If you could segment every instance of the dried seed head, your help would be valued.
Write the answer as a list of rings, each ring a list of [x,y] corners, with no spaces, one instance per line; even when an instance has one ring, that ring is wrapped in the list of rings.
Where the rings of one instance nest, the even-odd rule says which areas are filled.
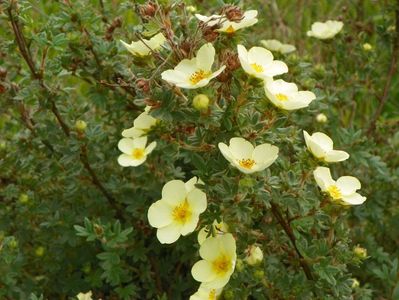
[[[238,22],[242,20],[244,16],[244,14],[242,10],[237,6],[236,6],[231,5],[227,6],[222,9],[222,13],[226,15],[226,18],[230,21],[234,22]]]

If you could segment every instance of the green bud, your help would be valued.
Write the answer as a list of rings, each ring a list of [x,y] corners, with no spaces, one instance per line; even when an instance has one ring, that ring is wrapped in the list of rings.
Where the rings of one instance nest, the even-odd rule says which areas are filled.
[[[208,109],[209,103],[210,101],[207,95],[203,94],[199,94],[194,97],[193,102],[192,104],[194,108],[200,111],[204,111]]]
[[[360,282],[355,278],[353,278],[352,281],[352,286],[350,286],[354,289],[359,287],[360,286]]]
[[[366,43],[362,45],[363,50],[367,52],[373,50],[373,48],[371,44],[367,43]]]
[[[88,263],[84,265],[82,271],[86,274],[90,273],[91,271],[91,265]]]
[[[43,256],[45,252],[45,248],[41,246],[37,247],[35,250],[35,254],[37,257],[41,257]]]
[[[322,78],[326,75],[326,71],[325,67],[321,64],[316,64],[313,71],[314,71],[314,73],[318,78]]]
[[[18,246],[18,241],[14,238],[12,238],[9,243],[9,247],[12,249],[16,249]]]
[[[19,200],[19,201],[21,204],[25,204],[29,202],[29,196],[27,194],[23,193],[21,195],[20,193]]]
[[[75,124],[75,129],[80,132],[84,132],[87,127],[87,123],[85,121],[81,120],[77,120]]]
[[[242,260],[241,259],[237,259],[236,263],[236,267],[237,271],[242,271],[244,268],[244,264]]]
[[[265,276],[264,271],[262,270],[257,270],[254,272],[254,276],[255,278],[260,280],[264,278]]]
[[[5,141],[0,141],[0,150],[5,150],[7,146]]]
[[[356,246],[353,251],[356,256],[361,259],[363,259],[367,258],[367,249],[357,246]]]
[[[246,177],[242,178],[239,182],[239,186],[242,187],[253,187],[256,183],[256,182],[253,178],[249,177]]]

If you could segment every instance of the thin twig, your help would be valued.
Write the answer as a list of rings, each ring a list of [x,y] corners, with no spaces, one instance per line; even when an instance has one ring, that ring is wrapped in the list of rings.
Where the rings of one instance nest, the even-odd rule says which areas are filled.
[[[299,258],[299,261],[302,268],[308,280],[313,280],[313,276],[310,268],[307,262],[302,255],[296,245],[296,239],[293,233],[292,229],[283,217],[279,209],[278,205],[272,202],[271,205],[271,210],[278,222],[283,228],[285,232],[289,238]]]

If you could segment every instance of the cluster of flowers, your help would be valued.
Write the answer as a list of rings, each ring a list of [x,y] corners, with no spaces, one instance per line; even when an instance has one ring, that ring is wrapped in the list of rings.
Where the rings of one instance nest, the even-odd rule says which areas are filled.
[[[207,195],[197,186],[205,184],[199,179],[193,176],[189,181],[171,180],[164,185],[161,199],[152,204],[148,211],[148,219],[151,226],[157,229],[157,238],[161,243],[170,244],[191,233],[197,228],[200,214],[207,209]],[[248,74],[263,81],[265,94],[272,104],[283,110],[294,110],[306,107],[316,98],[315,93],[308,91],[299,91],[297,85],[274,77],[288,72],[288,67],[284,62],[275,60],[272,53],[266,48],[283,53],[295,52],[295,47],[275,40],[260,41],[265,47],[253,47],[248,50],[242,45],[237,45],[238,58],[243,69]],[[201,229],[198,236],[200,247],[199,253],[202,259],[194,264],[191,271],[193,278],[201,283],[198,291],[191,296],[190,300],[209,299],[216,299],[229,280],[235,268],[237,257],[235,240],[225,223],[215,223],[211,226]],[[203,87],[225,70],[225,66],[221,66],[216,70],[212,70],[215,57],[215,49],[211,43],[205,43],[197,52],[195,57],[181,61],[172,69],[164,71],[161,75],[162,79],[171,84],[184,89],[195,89]],[[229,145],[218,143],[219,151],[231,165],[246,174],[263,171],[272,164],[278,157],[279,148],[266,142],[255,147],[248,141],[241,137],[235,137],[229,140]],[[149,114],[151,107],[146,107],[145,111],[136,118],[133,127],[122,132],[123,137],[117,145],[122,153],[117,160],[121,166],[137,166],[143,163],[148,155],[157,146],[155,141],[147,146],[147,132],[159,122]],[[323,192],[327,193],[334,201],[353,205],[362,203],[367,199],[355,192],[360,188],[360,182],[354,177],[344,176],[334,181],[328,168],[318,166],[314,172],[315,180]],[[350,157],[346,152],[333,149],[333,142],[325,133],[317,132],[311,135],[304,131],[304,137],[308,149],[318,159],[327,162],[336,162],[345,160]],[[209,17],[196,14],[196,18],[216,31],[228,34],[257,23],[257,10],[246,11],[239,19],[233,21],[222,15],[213,15]],[[148,40],[143,40],[124,45],[133,55],[141,57],[149,55],[163,47],[166,40],[161,32]],[[320,39],[330,39],[342,29],[342,22],[329,21],[325,23],[316,22],[307,34]],[[251,246],[247,252],[249,264],[254,264],[262,259],[262,252],[259,247]]]

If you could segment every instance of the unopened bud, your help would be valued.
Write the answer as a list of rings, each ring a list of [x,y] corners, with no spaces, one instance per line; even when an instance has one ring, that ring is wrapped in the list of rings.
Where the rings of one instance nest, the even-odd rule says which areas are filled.
[[[255,278],[260,280],[264,278],[265,276],[264,271],[262,270],[257,270],[254,272],[254,276]]]
[[[321,113],[319,113],[316,117],[316,121],[320,123],[326,123],[328,120],[327,116],[325,114]]]
[[[209,103],[210,101],[207,95],[203,94],[199,94],[194,97],[193,102],[192,104],[194,108],[200,111],[204,111],[208,109]]]
[[[237,271],[242,271],[244,269],[244,265],[242,260],[241,259],[237,259],[236,263],[236,267]]]
[[[77,120],[75,123],[75,129],[79,132],[84,132],[87,127],[87,123],[85,121],[81,120]]]
[[[367,258],[367,249],[357,246],[356,246],[353,251],[356,256],[361,259],[363,259]]]
[[[43,256],[45,252],[45,248],[41,246],[40,246],[36,248],[35,251],[35,255],[39,257],[42,257]]]
[[[96,235],[101,236],[104,232],[104,230],[102,226],[98,224],[94,224],[94,230],[96,234]]]
[[[371,51],[373,48],[371,44],[367,43],[366,43],[362,45],[364,51]]]
[[[261,249],[258,246],[252,245],[247,249],[247,256],[245,259],[245,260],[248,264],[253,266],[259,264],[263,259],[263,253]]]
[[[21,195],[20,193],[19,200],[19,201],[21,204],[25,204],[29,202],[29,196],[27,194],[23,193]]]

